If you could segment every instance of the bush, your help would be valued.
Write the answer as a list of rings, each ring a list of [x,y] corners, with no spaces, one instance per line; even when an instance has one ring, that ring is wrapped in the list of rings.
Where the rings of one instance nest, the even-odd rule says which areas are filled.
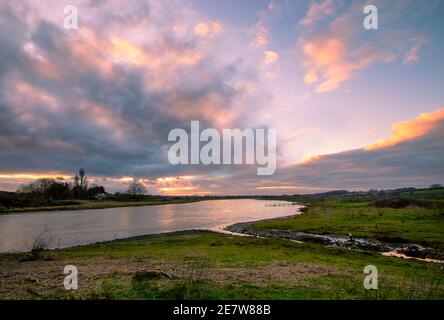
[[[409,207],[413,206],[414,207],[419,207],[433,209],[431,208],[436,208],[436,206],[434,202],[428,200],[416,199],[401,198],[398,198],[394,199],[388,199],[378,200],[373,202],[373,206],[378,207],[394,208],[397,209]]]
[[[29,248],[29,252],[28,253],[21,261],[29,261],[46,260],[48,259],[46,255],[45,256],[45,251],[49,248],[51,241],[51,239],[45,236],[46,232],[47,231],[42,231],[39,235],[35,237]]]

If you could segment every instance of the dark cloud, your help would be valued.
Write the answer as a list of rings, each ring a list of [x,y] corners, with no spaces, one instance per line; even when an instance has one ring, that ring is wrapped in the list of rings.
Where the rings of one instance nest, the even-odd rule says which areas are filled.
[[[104,30],[90,29],[88,35],[65,32],[62,27],[40,17],[34,27],[27,30],[28,24],[8,7],[1,11],[0,54],[1,59],[0,116],[1,167],[3,171],[34,171],[57,170],[70,172],[81,166],[88,168],[91,174],[114,176],[125,175],[157,176],[178,173],[187,169],[170,166],[167,161],[166,150],[168,132],[172,129],[189,127],[190,120],[200,120],[203,126],[213,126],[218,116],[229,110],[239,93],[227,84],[236,74],[238,68],[234,65],[214,65],[211,57],[198,51],[196,39],[180,40],[174,38],[160,26],[152,50],[162,64],[163,56],[173,52],[179,56],[190,52],[203,55],[202,60],[189,66],[167,66],[164,71],[148,66],[135,67],[106,61],[113,39],[102,35],[96,36]],[[108,23],[127,24],[132,21],[136,24],[141,17],[149,14],[149,9],[137,7],[124,16],[118,15],[103,20]],[[164,72],[167,83],[170,76],[175,85],[157,88],[154,84]],[[209,105],[214,106],[214,114],[206,114],[201,111]],[[15,30],[24,30],[12,38]],[[93,2],[98,6],[101,2]]]
[[[279,189],[271,189],[257,190],[256,193],[273,193],[280,194],[312,191],[317,192],[324,190],[341,189],[366,190],[370,188],[393,188],[409,186],[417,186],[426,187],[434,183],[444,183],[443,163],[444,155],[444,121],[441,121],[428,133],[418,138],[402,142],[394,146],[373,150],[358,149],[340,153],[322,156],[320,159],[307,164],[296,165],[278,169],[275,175],[267,179],[251,176],[243,176],[237,178],[251,184],[254,188],[262,186],[294,186],[294,189],[287,189],[283,191]],[[254,189],[250,188],[249,193],[254,193]]]
[[[248,95],[236,82],[240,80],[249,82],[255,88],[256,70],[241,57],[222,61],[206,48],[211,46],[205,41],[224,42],[227,46],[230,39],[201,39],[192,32],[182,37],[175,35],[171,26],[183,22],[171,8],[152,8],[144,3],[114,10],[106,1],[90,0],[85,11],[96,13],[89,17],[82,16],[82,27],[76,31],[65,31],[62,24],[31,11],[24,3],[15,8],[5,3],[0,4],[0,172],[73,172],[80,167],[86,168],[91,176],[115,177],[128,176],[152,177],[184,175],[195,176],[197,180],[177,180],[174,185],[192,186],[215,193],[238,194],[287,193],[340,188],[387,188],[443,182],[444,134],[442,123],[437,124],[434,129],[418,138],[382,149],[370,150],[359,149],[325,156],[311,163],[279,168],[272,177],[257,176],[257,166],[171,166],[167,159],[169,131],[175,128],[189,128],[190,120],[201,120],[201,127],[230,128],[254,127],[250,122],[253,112],[272,99],[264,90]],[[295,189],[258,189],[258,187],[289,186]],[[132,37],[141,34],[146,37],[141,41]]]

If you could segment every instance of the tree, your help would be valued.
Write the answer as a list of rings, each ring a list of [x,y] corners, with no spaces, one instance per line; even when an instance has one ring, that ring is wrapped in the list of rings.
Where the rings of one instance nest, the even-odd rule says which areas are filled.
[[[90,199],[96,199],[98,196],[103,195],[106,193],[105,189],[103,186],[99,186],[94,184],[90,187],[89,187],[86,193],[87,198]]]
[[[440,184],[433,184],[428,188],[431,189],[438,189],[444,187]]]
[[[87,189],[88,185],[88,183],[86,173],[84,169],[82,167],[79,171],[79,176],[80,182],[79,184],[81,189]]]
[[[35,197],[47,199],[66,199],[72,197],[71,188],[70,184],[63,181],[63,178],[52,179],[46,178],[42,178],[28,184],[20,186],[17,192],[27,194],[35,198]]]
[[[82,168],[80,168],[78,174],[76,174],[74,178],[72,191],[75,198],[81,198],[88,197],[87,193],[88,189],[88,179],[86,175],[86,171]]]
[[[74,178],[73,185],[74,188],[79,186],[80,182],[80,179],[77,173]]]
[[[127,194],[132,195],[145,195],[147,191],[144,185],[136,180],[137,179],[133,179],[127,190]]]
[[[28,184],[21,185],[16,192],[24,194],[30,198],[35,199],[41,199],[48,200],[55,199],[60,200],[76,198],[77,199],[95,199],[98,195],[106,193],[105,188],[94,184],[90,187],[88,185],[88,180],[84,169],[80,169],[78,174],[75,175],[74,180],[72,184],[64,181],[63,177],[59,177],[55,179],[51,178],[44,178],[36,180]]]

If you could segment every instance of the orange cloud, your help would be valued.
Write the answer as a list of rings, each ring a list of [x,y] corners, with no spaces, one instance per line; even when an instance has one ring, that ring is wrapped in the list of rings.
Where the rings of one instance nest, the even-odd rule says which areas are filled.
[[[149,51],[123,39],[116,38],[112,39],[112,45],[108,52],[113,60],[124,63],[130,63],[139,66],[145,66],[151,69],[158,70],[171,67],[185,65],[193,65],[201,61],[202,56],[200,53],[189,50],[179,50],[168,45],[162,41],[159,42],[154,50]]]
[[[162,38],[156,39],[153,45],[148,48],[119,37],[115,37],[99,39],[92,30],[86,28],[82,28],[70,38],[69,43],[71,53],[76,60],[82,62],[86,67],[96,70],[109,77],[113,76],[115,64],[125,65],[131,67],[144,67],[148,69],[152,72],[157,71],[155,79],[159,88],[163,88],[171,79],[171,75],[167,72],[185,66],[191,66],[199,63],[202,59],[202,54],[198,51],[187,48],[178,48],[173,46]],[[215,23],[209,25],[213,33],[220,29]]]
[[[304,78],[304,82],[307,84],[312,84],[318,81],[317,75],[315,70],[309,70],[305,76]]]
[[[347,50],[345,42],[338,38],[334,37],[320,37],[305,41],[302,46],[306,59],[305,64],[308,69],[308,71],[304,78],[305,83],[310,84],[316,83],[318,80],[318,74],[322,76],[323,82],[319,84],[315,91],[319,93],[332,91],[339,87],[340,84],[351,76],[352,72],[365,66],[370,63],[370,59],[362,59],[355,62],[351,62],[346,60]]]
[[[269,42],[268,38],[269,34],[269,32],[265,24],[264,20],[264,16],[262,15],[260,19],[257,23],[255,27],[255,38],[253,42],[254,47],[262,47],[266,46]]]
[[[277,53],[273,51],[265,51],[264,53],[265,57],[264,60],[264,64],[272,64],[278,61],[279,57],[278,53]]]
[[[75,60],[80,62],[89,69],[96,70],[105,75],[111,77],[113,74],[113,64],[107,56],[107,52],[109,52],[109,43],[96,37],[93,31],[87,28],[78,28],[80,29],[69,38],[68,42],[72,56]]]
[[[150,187],[156,190],[161,193],[168,195],[201,195],[213,193],[208,191],[201,191],[199,185],[194,185],[192,181],[196,179],[196,176],[179,176],[177,177],[160,177],[150,183]]]
[[[282,189],[295,189],[300,188],[297,186],[263,186],[259,187],[256,187],[257,190],[265,190]]]
[[[390,147],[398,144],[402,142],[414,139],[422,136],[426,134],[432,130],[436,125],[439,121],[444,121],[444,108],[440,108],[432,112],[423,113],[413,120],[409,120],[397,123],[391,126],[391,135],[387,139],[383,139],[373,144],[366,146],[364,150],[375,150]]]
[[[209,36],[220,33],[222,30],[222,25],[218,22],[211,22],[205,23],[207,22],[202,22],[195,25],[194,29],[194,33],[199,36],[202,37]]]
[[[309,164],[315,162],[321,159],[321,156],[317,155],[313,156],[308,156],[299,161],[297,164],[302,164],[300,165]]]
[[[163,192],[172,193],[176,193],[182,191],[187,191],[192,190],[197,188],[195,186],[191,186],[189,187],[170,187],[160,188],[159,190]]]
[[[121,177],[119,178],[112,178],[109,180],[120,182],[131,182],[135,179],[132,177]]]
[[[65,174],[49,173],[45,174],[33,173],[0,173],[0,179],[16,179],[35,180],[44,178],[55,179],[60,177],[66,180],[68,180],[72,178],[72,176],[64,175]]]

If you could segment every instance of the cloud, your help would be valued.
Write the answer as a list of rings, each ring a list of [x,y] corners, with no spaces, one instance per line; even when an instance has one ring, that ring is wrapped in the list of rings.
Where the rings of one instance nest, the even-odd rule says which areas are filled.
[[[332,37],[330,38],[321,37],[308,40],[303,43],[303,50],[306,59],[305,64],[309,70],[304,78],[305,83],[310,84],[316,83],[318,80],[318,74],[321,75],[323,82],[319,84],[316,90],[319,93],[331,91],[339,87],[340,84],[351,76],[352,72],[368,64],[369,62],[366,58],[359,61],[352,62],[347,60],[346,56],[348,50],[345,43],[341,39]]]
[[[361,148],[328,155],[319,155],[307,158],[299,163],[283,167],[279,167],[275,175],[268,177],[258,177],[251,174],[246,170],[226,177],[218,181],[219,185],[233,193],[262,194],[284,194],[321,192],[334,189],[365,190],[373,188],[382,189],[404,187],[408,186],[427,187],[432,183],[444,183],[444,172],[441,167],[444,160],[444,119],[440,108],[435,111],[421,115],[417,118],[406,122],[406,127],[413,128],[418,124],[421,129],[422,134],[382,148],[371,149]]]
[[[411,64],[415,63],[419,61],[419,56],[418,54],[421,47],[421,45],[419,44],[417,45],[416,45],[410,50],[405,54],[403,61],[404,64]]]
[[[194,29],[194,33],[199,36],[203,37],[220,33],[222,30],[222,24],[218,22],[212,22],[201,22],[195,25]]]
[[[0,12],[0,160],[3,173],[36,171],[42,173],[52,171],[68,174],[84,166],[92,176],[107,176],[111,177],[134,176],[152,177],[170,175],[179,175],[190,168],[169,165],[167,160],[168,132],[175,128],[188,128],[191,120],[200,120],[204,127],[242,127],[243,112],[248,113],[248,100],[255,101],[256,90],[247,90],[242,84],[248,81],[254,88],[256,80],[256,65],[262,62],[262,56],[250,64],[244,62],[251,53],[240,50],[231,57],[220,54],[219,43],[235,45],[249,41],[250,33],[222,32],[222,24],[212,21],[203,22],[198,14],[178,1],[136,1],[129,3],[89,2],[78,2],[82,13],[80,27],[77,31],[63,29],[63,16],[45,3],[21,2],[14,6],[3,2]],[[182,10],[172,10],[180,3]],[[177,32],[177,25],[182,26],[181,32]],[[210,36],[218,33],[218,39]],[[242,104],[242,112],[237,111]]]
[[[397,123],[391,126],[391,134],[389,138],[381,140],[375,143],[369,145],[365,147],[365,150],[375,150],[390,147],[398,144],[402,142],[410,140],[423,136],[433,130],[440,122],[444,121],[444,108],[440,108],[435,111],[421,114],[416,118],[412,120],[405,121]]]
[[[258,48],[265,47],[268,43],[269,45],[269,31],[266,25],[266,16],[265,12],[261,12],[263,13],[260,13],[260,18],[256,24],[255,27],[255,38],[253,42],[253,45]]]
[[[85,167],[92,180],[105,185],[112,191],[124,190],[133,177],[139,178],[153,193],[180,194],[207,193],[246,194],[324,190],[349,184],[356,188],[371,186],[394,186],[402,183],[423,184],[443,175],[436,165],[442,158],[440,136],[441,119],[436,115],[428,122],[424,119],[399,129],[373,149],[360,149],[333,155],[317,156],[299,165],[280,168],[274,177],[256,177],[256,167],[240,166],[232,167],[172,166],[167,162],[168,132],[175,128],[189,128],[190,120],[201,120],[201,127],[224,128],[266,127],[262,122],[275,104],[274,96],[269,91],[273,84],[266,79],[275,79],[277,86],[276,93],[293,96],[296,92],[285,86],[292,83],[288,72],[282,67],[295,65],[288,57],[291,48],[282,48],[281,43],[288,40],[294,45],[295,39],[272,38],[272,31],[288,25],[277,19],[283,17],[285,5],[274,2],[259,15],[259,21],[250,28],[241,29],[228,23],[210,20],[181,1],[75,1],[81,12],[80,30],[70,31],[63,29],[63,3],[49,0],[44,2],[26,1],[1,2],[0,18],[0,188],[14,189],[19,182],[48,174],[69,176],[80,167]],[[330,15],[327,1],[312,2],[297,42],[306,72],[304,80],[318,93],[336,90],[360,70],[375,63],[386,63],[398,60],[410,63],[417,59],[422,37],[398,22],[391,25],[392,17],[384,19],[388,29],[378,33],[366,33],[362,29],[362,9],[360,4],[349,6],[336,17]],[[284,152],[301,152],[296,145],[300,133],[282,138]],[[292,104],[312,96],[303,89],[300,97],[290,98]],[[391,8],[380,12],[399,12]],[[273,51],[266,47],[273,41]],[[311,118],[308,110],[302,117]],[[394,2],[377,2],[389,6]]]
[[[325,16],[332,13],[334,8],[332,0],[326,0],[322,1],[313,0],[310,5],[305,16],[299,23],[300,25],[307,26],[315,23],[316,22],[320,20]]]
[[[444,173],[442,169],[444,158],[444,109],[440,108],[432,112],[422,114],[411,120],[398,123],[392,126],[392,136],[387,139],[367,147],[328,155],[321,155],[310,157],[297,164],[278,171],[278,175],[269,184],[274,185],[279,181],[279,185],[296,183],[307,186],[335,189],[340,189],[344,187],[355,189],[384,188],[392,188],[410,186],[427,186],[434,183],[442,183],[444,179]]]
[[[304,77],[304,82],[307,84],[312,84],[316,82],[317,82],[318,78],[317,75],[316,70],[312,69],[310,69],[306,74]]]
[[[265,51],[264,54],[265,55],[264,60],[264,64],[272,64],[278,61],[279,57],[278,53],[277,53],[273,51]]]
[[[293,189],[297,189],[301,187],[299,186],[259,186],[255,188],[258,190],[280,190]]]
[[[271,0],[268,5],[267,9],[268,11],[272,11],[276,9],[277,7],[276,1],[275,0]]]
[[[304,64],[306,71],[304,82],[309,85],[316,84],[315,92],[322,93],[333,91],[339,88],[344,82],[348,80],[358,71],[376,63],[391,63],[400,58],[407,64],[418,61],[418,52],[424,42],[424,36],[406,27],[406,21],[399,21],[399,16],[411,9],[411,2],[402,7],[392,2],[376,2],[380,12],[385,12],[386,32],[382,33],[367,31],[362,26],[362,4],[357,2],[349,6],[343,7],[341,12],[330,21],[325,21],[326,14],[332,10],[332,4],[329,0],[324,2],[313,2],[308,11],[307,15],[301,23],[308,25],[318,20],[323,22],[324,26],[315,30],[310,29],[304,33],[298,43],[304,58]],[[394,16],[394,12],[399,12],[398,16]]]

